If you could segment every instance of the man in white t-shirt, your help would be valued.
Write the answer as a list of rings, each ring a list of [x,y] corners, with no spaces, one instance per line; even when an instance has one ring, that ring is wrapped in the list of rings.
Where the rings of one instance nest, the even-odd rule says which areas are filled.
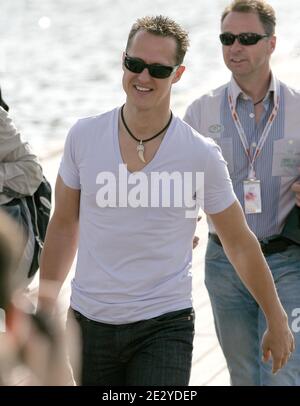
[[[78,256],[75,276],[72,282],[71,308],[81,328],[83,341],[82,348],[82,385],[188,385],[190,374],[194,328],[194,317],[191,298],[191,275],[192,243],[199,203],[210,217],[222,240],[229,258],[265,313],[268,326],[263,342],[264,355],[267,360],[272,354],[274,373],[285,364],[294,346],[293,337],[287,325],[287,319],[276,293],[271,275],[262,255],[257,240],[249,230],[234,193],[225,162],[217,145],[199,135],[170,111],[170,97],[172,85],[179,81],[185,69],[182,62],[189,43],[187,33],[177,24],[165,16],[140,18],[132,27],[123,57],[123,87],[127,97],[124,106],[104,114],[80,120],[75,124],[68,135],[56,185],[56,200],[55,211],[49,226],[41,262],[41,280],[55,280],[60,287],[66,276],[78,247]],[[40,300],[40,307],[50,307],[54,304]]]

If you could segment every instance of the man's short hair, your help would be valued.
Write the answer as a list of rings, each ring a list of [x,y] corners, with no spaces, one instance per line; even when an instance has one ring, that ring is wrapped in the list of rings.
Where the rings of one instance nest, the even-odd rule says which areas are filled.
[[[131,44],[132,40],[138,31],[145,31],[152,34],[163,37],[170,37],[175,39],[177,46],[176,55],[176,59],[175,64],[178,65],[182,64],[185,55],[189,45],[189,40],[187,31],[183,29],[180,25],[171,19],[167,17],[161,15],[157,16],[148,16],[138,19],[133,25],[130,31],[128,38],[126,48],[127,52]]]
[[[253,13],[257,14],[265,30],[265,33],[270,36],[275,34],[276,17],[274,9],[267,3],[263,0],[234,0],[230,5],[226,7],[222,14],[221,21],[222,23],[225,18],[230,12]]]

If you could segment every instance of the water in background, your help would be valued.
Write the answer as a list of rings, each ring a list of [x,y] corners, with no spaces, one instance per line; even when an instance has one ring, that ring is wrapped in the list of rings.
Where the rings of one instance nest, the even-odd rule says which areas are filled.
[[[229,0],[136,0],[132,2],[122,0],[1,0],[0,27],[1,38],[0,53],[0,81],[5,99],[11,107],[12,117],[25,138],[30,141],[36,151],[43,155],[63,142],[69,128],[77,118],[104,112],[124,102],[124,94],[121,87],[121,59],[130,27],[137,17],[160,14],[168,15],[183,25],[190,32],[191,44],[185,62],[187,69],[180,82],[173,87],[172,107],[174,112],[182,116],[187,105],[196,97],[228,80],[230,76],[223,63],[218,37],[219,29],[219,15]],[[298,25],[300,20],[300,7],[299,0],[269,0],[277,12],[278,24],[278,44],[273,59],[274,70],[281,79],[299,88],[300,44]]]

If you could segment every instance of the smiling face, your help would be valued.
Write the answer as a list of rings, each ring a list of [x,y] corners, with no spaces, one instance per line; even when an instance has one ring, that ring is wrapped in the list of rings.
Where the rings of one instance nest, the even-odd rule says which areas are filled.
[[[238,81],[248,79],[259,78],[264,77],[269,74],[270,68],[269,64],[271,55],[275,49],[276,41],[276,37],[272,36],[271,37],[262,39],[254,45],[245,46],[240,44],[236,38],[235,42],[230,46],[223,46],[223,57],[226,65]],[[225,32],[230,32],[234,34],[238,34],[247,32],[251,32],[263,35],[265,32],[264,28],[257,14],[255,13],[230,12],[223,21],[221,28],[222,33]]]
[[[143,110],[154,109],[158,111],[169,110],[171,88],[173,83],[177,82],[180,78],[184,70],[184,66],[179,66],[168,78],[160,79],[152,77],[147,68],[140,73],[133,73],[126,68],[123,62],[123,86],[124,90],[127,95],[127,100],[126,104],[133,106],[139,110]],[[130,57],[141,58],[146,64],[158,64],[170,66],[175,66],[176,42],[174,38],[155,35],[141,30],[136,33],[132,40],[127,52]]]

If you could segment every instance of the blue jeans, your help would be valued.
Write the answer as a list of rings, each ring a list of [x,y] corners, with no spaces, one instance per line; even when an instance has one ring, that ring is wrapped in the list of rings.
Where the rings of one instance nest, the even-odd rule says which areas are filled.
[[[194,330],[194,310],[190,308],[169,313],[151,319],[123,325],[113,325],[96,322],[88,319],[76,311],[72,311],[79,324],[82,336],[82,360],[81,385],[104,386],[102,385],[116,386],[133,385],[138,386],[155,385],[164,386],[184,386],[188,385],[191,367]]]
[[[262,363],[261,339],[266,327],[265,318],[254,299],[244,286],[224,253],[223,248],[213,241],[209,240],[206,253],[205,268],[205,283],[208,290],[212,306],[217,335],[228,365],[232,385],[249,386],[253,385],[260,386],[264,385],[273,386],[300,386],[300,380],[300,247],[292,244],[286,251],[270,255],[266,259],[273,275],[278,294],[288,316],[290,325],[296,341],[296,350],[285,367],[276,374],[272,374],[271,361],[267,363]]]

